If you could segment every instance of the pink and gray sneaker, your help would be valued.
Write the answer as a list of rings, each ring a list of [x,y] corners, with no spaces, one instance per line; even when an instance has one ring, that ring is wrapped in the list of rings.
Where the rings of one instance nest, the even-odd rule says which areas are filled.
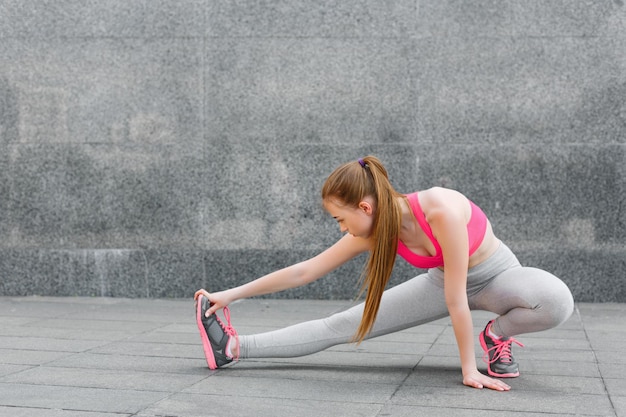
[[[205,296],[201,295],[197,298],[196,305],[196,320],[199,329],[204,351],[208,366],[212,370],[223,367],[239,359],[232,356],[228,347],[233,337],[238,349],[238,334],[232,326],[230,319],[230,312],[227,306],[223,308],[224,316],[227,322],[227,326],[215,313],[208,317],[205,316],[206,311],[210,308],[210,302]]]
[[[491,320],[486,326],[484,330],[480,333],[479,338],[480,343],[484,351],[483,360],[487,365],[487,371],[490,376],[502,378],[511,378],[520,376],[518,364],[513,358],[511,351],[511,346],[514,342],[523,348],[524,345],[512,337],[506,337],[494,338],[489,335],[489,330],[495,320]]]

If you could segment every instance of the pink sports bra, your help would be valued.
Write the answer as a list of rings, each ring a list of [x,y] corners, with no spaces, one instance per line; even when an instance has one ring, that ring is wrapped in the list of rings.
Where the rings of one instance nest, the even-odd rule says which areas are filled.
[[[444,266],[443,255],[440,245],[435,238],[422,210],[418,198],[418,192],[406,195],[414,215],[423,230],[435,247],[436,255],[432,256],[423,256],[416,254],[406,247],[402,241],[398,240],[398,246],[397,253],[412,265],[418,268],[434,268]],[[479,247],[485,235],[487,226],[487,218],[483,211],[470,200],[471,211],[472,210],[470,219],[467,225],[469,244],[469,255],[471,256]]]

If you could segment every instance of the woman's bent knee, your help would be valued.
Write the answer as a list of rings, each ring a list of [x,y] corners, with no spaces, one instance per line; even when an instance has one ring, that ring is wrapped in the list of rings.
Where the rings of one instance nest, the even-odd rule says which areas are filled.
[[[559,279],[559,284],[553,290],[546,293],[544,303],[544,309],[550,313],[551,327],[555,327],[565,322],[570,318],[574,311],[574,300],[571,292],[564,282]]]

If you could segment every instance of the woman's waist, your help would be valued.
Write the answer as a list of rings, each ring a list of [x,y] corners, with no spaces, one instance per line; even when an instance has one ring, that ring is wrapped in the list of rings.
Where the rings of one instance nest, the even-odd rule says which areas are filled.
[[[478,248],[470,257],[468,263],[468,268],[470,269],[474,267],[479,265],[488,259],[497,251],[500,246],[501,242],[494,234],[490,223],[488,223],[483,240]]]

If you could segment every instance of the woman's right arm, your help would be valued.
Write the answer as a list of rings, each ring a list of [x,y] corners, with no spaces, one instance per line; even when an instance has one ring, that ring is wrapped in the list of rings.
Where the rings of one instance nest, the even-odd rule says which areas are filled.
[[[203,289],[196,292],[194,298],[196,298],[201,294],[207,297],[213,305],[208,311],[209,315],[238,299],[273,293],[305,285],[322,277],[346,262],[369,249],[369,242],[365,239],[346,234],[332,246],[316,256],[312,258],[268,274],[246,284],[220,292],[210,293]]]

